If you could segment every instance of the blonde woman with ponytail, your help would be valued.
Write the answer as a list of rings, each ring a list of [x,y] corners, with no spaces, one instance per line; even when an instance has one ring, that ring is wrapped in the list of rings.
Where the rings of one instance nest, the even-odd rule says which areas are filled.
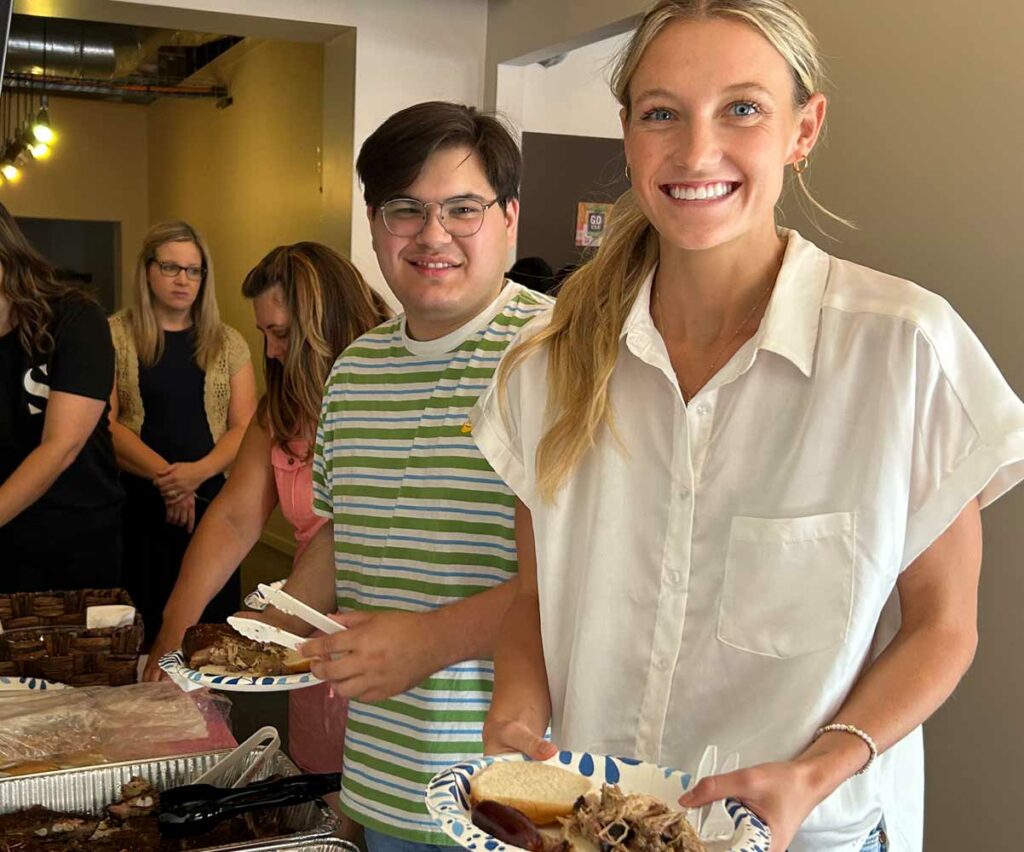
[[[148,681],[163,678],[157,664],[160,655],[180,647],[185,630],[199,620],[205,607],[237,572],[239,564],[256,542],[276,505],[295,530],[297,563],[324,520],[312,511],[312,441],[319,416],[324,383],[336,358],[353,340],[388,318],[386,304],[366,283],[357,269],[333,250],[318,243],[302,242],[273,249],[248,273],[241,290],[253,302],[256,324],[266,339],[264,365],[267,389],[248,428],[228,483],[209,508],[183,559],[181,573],[163,612],[163,622],[144,675]],[[326,685],[296,692],[290,706],[289,753],[308,772],[340,771],[346,703],[331,699]]]
[[[770,826],[774,851],[922,849],[923,773],[921,724],[950,694],[974,657],[981,548],[980,510],[1024,478],[1024,408],[977,339],[947,303],[915,285],[828,255],[795,232],[777,228],[774,211],[788,173],[801,189],[827,114],[818,49],[804,19],[783,0],[661,0],[643,18],[614,75],[632,188],[619,200],[599,254],[566,282],[551,313],[527,327],[467,423],[484,455],[519,497],[516,518],[520,585],[496,647],[494,697],[485,727],[485,749],[549,757],[557,747],[623,755],[694,771],[706,745],[739,754],[741,770],[707,778],[680,799],[689,808],[727,797],[741,800]],[[553,744],[541,739],[550,721]]]

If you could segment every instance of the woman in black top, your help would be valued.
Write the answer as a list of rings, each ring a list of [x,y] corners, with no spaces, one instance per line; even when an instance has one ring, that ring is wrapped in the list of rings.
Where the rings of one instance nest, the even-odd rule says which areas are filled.
[[[118,478],[106,412],[113,380],[114,356],[110,333],[102,310],[89,297],[56,280],[53,269],[26,240],[9,212],[0,204],[0,592],[118,586],[121,558],[120,512],[123,494]]]
[[[116,388],[112,397],[114,446],[128,495],[124,516],[125,584],[142,614],[149,642],[155,635],[195,525],[224,483],[224,470],[234,462],[241,438],[255,408],[255,380],[247,345],[239,333],[219,319],[210,254],[202,237],[185,221],[157,224],[147,233],[136,265],[136,304],[110,319],[116,355]],[[223,621],[240,607],[240,581],[236,576],[208,606],[204,620]]]

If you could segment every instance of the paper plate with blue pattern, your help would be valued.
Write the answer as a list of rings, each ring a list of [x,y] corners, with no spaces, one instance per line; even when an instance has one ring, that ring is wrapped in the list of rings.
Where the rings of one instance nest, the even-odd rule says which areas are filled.
[[[187,691],[204,687],[224,691],[247,692],[268,692],[283,691],[303,688],[322,683],[320,679],[308,672],[284,675],[266,676],[252,676],[233,674],[216,674],[199,671],[188,667],[185,662],[181,650],[164,655],[158,662],[159,668],[183,689]]]
[[[426,805],[432,817],[444,833],[461,846],[474,852],[518,852],[519,848],[503,843],[475,826],[471,821],[470,784],[472,777],[496,761],[512,761],[525,759],[520,755],[503,755],[498,757],[490,756],[460,763],[438,773],[429,783],[426,790]],[[631,759],[580,752],[563,751],[546,762],[578,773],[592,780],[593,787],[598,790],[603,783],[617,784],[626,794],[639,793],[655,796],[673,807],[690,785],[691,774]],[[734,800],[727,800],[726,807],[735,825],[735,834],[727,840],[705,843],[709,852],[767,852],[770,842],[770,830],[749,810]]]
[[[31,691],[54,690],[61,690],[71,688],[66,684],[45,680],[40,678],[28,677],[18,677],[0,676],[0,692],[33,690]]]

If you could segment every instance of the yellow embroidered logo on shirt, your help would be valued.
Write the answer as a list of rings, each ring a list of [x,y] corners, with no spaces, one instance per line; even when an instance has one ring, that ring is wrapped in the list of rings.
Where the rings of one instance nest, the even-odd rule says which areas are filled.
[[[467,434],[471,433],[473,427],[471,421],[467,420],[461,427],[461,434]]]

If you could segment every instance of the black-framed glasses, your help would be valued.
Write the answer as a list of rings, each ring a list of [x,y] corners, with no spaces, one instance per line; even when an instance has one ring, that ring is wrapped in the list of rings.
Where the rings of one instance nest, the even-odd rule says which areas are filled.
[[[186,272],[186,277],[192,281],[200,281],[205,277],[206,271],[206,267],[197,265],[183,266],[173,262],[165,262],[154,259],[150,262],[157,265],[161,274],[165,277],[173,279],[182,271]]]
[[[472,197],[455,197],[440,201],[423,202],[410,198],[398,198],[390,200],[381,205],[380,210],[385,227],[392,235],[400,237],[414,237],[422,231],[428,220],[428,208],[433,205],[438,207],[438,216],[441,225],[448,234],[454,237],[467,237],[475,235],[481,228],[486,211],[497,202],[497,197],[488,203]]]

